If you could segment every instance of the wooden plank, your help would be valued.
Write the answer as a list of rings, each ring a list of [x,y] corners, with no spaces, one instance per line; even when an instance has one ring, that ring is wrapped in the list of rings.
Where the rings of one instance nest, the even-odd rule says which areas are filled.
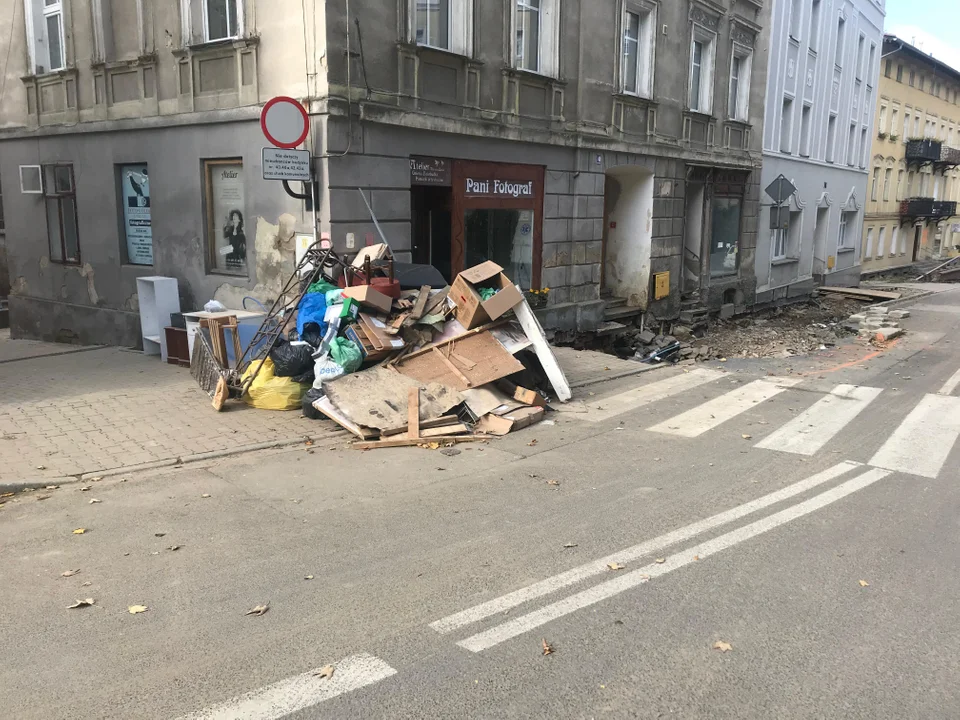
[[[434,348],[434,352],[455,376],[459,378],[464,385],[468,388],[472,387],[472,383],[469,378],[462,373],[452,361],[437,348]],[[471,367],[475,367],[474,363]]]
[[[408,327],[412,326],[424,316],[425,311],[427,304],[430,299],[431,286],[425,285],[420,288],[420,293],[412,311],[404,321],[404,325]]]
[[[421,420],[420,425],[421,433],[426,429],[431,429],[458,424],[460,421],[459,417],[455,415],[446,415],[439,418],[428,420]],[[399,427],[381,430],[381,437],[385,438],[405,434],[408,432],[407,424]]]
[[[420,420],[419,415],[420,411],[419,396],[419,387],[410,387],[408,395],[408,429],[407,436],[411,439],[416,439],[420,438]]]
[[[421,438],[439,438],[449,436],[454,436],[469,433],[471,429],[466,425],[461,423],[455,425],[440,427],[421,431]]]
[[[820,286],[818,291],[830,294],[840,294],[858,298],[869,298],[885,300],[895,300],[901,298],[901,293],[877,290],[870,290],[862,288],[852,288],[832,287]]]
[[[430,297],[422,315],[421,316],[434,314],[436,309],[441,306],[441,303],[445,301],[449,294],[450,289],[449,285]]]
[[[387,440],[353,443],[352,448],[360,450],[364,450],[384,448],[412,447],[424,443],[424,440],[398,439],[394,440]],[[457,443],[489,441],[490,437],[483,435],[470,435],[468,436],[453,436],[433,441],[436,442],[444,442]]]
[[[524,366],[504,349],[500,343],[487,332],[476,335],[462,336],[457,339],[457,354],[476,364],[472,369],[461,368],[443,354],[440,347],[434,346],[426,354],[411,354],[396,364],[396,368],[399,372],[422,383],[435,383],[459,390],[466,390],[472,387],[478,387],[524,370]]]
[[[502,380],[497,382],[497,387],[502,391],[513,397],[513,399],[525,405],[532,406],[547,407],[547,402],[538,392],[517,385],[507,380]]]
[[[558,399],[562,402],[568,402],[573,396],[568,382],[546,338],[539,322],[525,298],[519,303],[513,309],[525,333],[532,343],[537,356]]]
[[[376,437],[377,433],[353,423],[350,419],[345,416],[330,402],[329,398],[325,397],[318,400],[313,403],[314,408],[339,425],[362,440],[369,440]]]

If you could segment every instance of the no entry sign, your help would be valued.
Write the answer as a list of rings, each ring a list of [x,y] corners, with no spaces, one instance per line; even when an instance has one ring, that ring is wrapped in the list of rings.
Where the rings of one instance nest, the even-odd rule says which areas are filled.
[[[296,100],[290,97],[280,96],[272,99],[266,103],[261,113],[260,121],[263,134],[270,143],[276,147],[284,149],[293,149],[303,143],[309,133],[309,121],[306,109]]]

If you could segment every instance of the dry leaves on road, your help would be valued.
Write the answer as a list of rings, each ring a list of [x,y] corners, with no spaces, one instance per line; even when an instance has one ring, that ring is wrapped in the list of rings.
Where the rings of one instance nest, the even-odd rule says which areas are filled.
[[[90,490],[91,488],[91,486],[84,486],[79,488],[79,491],[84,492],[86,492]]]
[[[752,439],[752,435],[748,434],[743,434],[742,437],[744,440],[748,440]]]
[[[546,484],[556,487],[559,487],[561,483],[557,480],[548,480],[547,479]]]
[[[98,504],[102,503],[102,500],[96,499],[91,499],[89,502],[89,504]]]
[[[614,571],[624,570],[626,566],[622,564],[614,562],[615,563],[608,563],[607,566],[609,570]]]
[[[314,579],[314,575],[308,575],[304,577],[304,580],[312,580]]]
[[[868,582],[864,580],[860,580],[859,583],[861,587],[869,587],[869,583]]]
[[[332,678],[336,668],[332,665],[327,665],[314,673],[315,676],[323,679],[327,679]]]
[[[542,655],[547,656],[554,653],[554,647],[543,638],[542,641]]]
[[[175,552],[182,548],[182,546],[180,545],[173,545],[166,548],[170,551]]]
[[[88,607],[95,605],[95,599],[91,598],[88,598],[84,600],[78,600],[74,605],[68,606],[67,610],[68,609],[74,609]]]
[[[656,564],[664,564],[666,561],[666,559],[664,558],[659,558],[655,560]]]
[[[205,499],[210,498],[211,498],[211,495],[206,493],[201,495],[201,498]]]
[[[732,650],[732,645],[726,642],[722,641],[718,641],[713,645],[713,649],[721,651],[723,653],[725,653]]]
[[[534,439],[527,443],[527,445],[532,447],[537,445],[538,444],[538,440],[536,439]]]
[[[145,606],[141,605],[134,605],[128,607],[129,614],[140,614],[145,612],[149,609]]]
[[[268,601],[267,603],[253,607],[252,609],[245,613],[245,615],[249,616],[253,615],[258,617],[264,615],[268,611],[270,606]]]
[[[74,530],[72,534],[79,535],[85,534],[88,530],[85,528],[79,528]]]
[[[75,569],[77,570],[70,570],[66,571],[61,574],[61,577],[66,578],[72,577],[80,573],[80,569]]]

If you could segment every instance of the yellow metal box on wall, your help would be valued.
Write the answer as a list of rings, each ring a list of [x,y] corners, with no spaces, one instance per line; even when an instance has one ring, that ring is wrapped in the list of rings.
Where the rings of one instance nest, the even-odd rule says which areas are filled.
[[[654,274],[654,299],[659,300],[668,297],[670,293],[670,271],[663,272]]]

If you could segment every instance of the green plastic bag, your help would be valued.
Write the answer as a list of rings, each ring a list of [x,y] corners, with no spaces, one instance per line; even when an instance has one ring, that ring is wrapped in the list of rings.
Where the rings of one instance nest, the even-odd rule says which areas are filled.
[[[294,382],[290,377],[276,377],[273,361],[268,357],[263,363],[262,367],[244,395],[245,402],[255,408],[269,410],[293,410],[300,409],[302,405],[302,398],[311,385]],[[253,360],[243,374],[244,381],[255,372],[260,365],[260,360]]]
[[[320,280],[308,286],[308,293],[320,293],[325,295],[328,292],[341,289],[324,280]]]
[[[358,346],[351,340],[337,336],[331,343],[330,348],[330,357],[348,373],[352,373],[358,371],[361,367],[363,358],[362,353]]]

